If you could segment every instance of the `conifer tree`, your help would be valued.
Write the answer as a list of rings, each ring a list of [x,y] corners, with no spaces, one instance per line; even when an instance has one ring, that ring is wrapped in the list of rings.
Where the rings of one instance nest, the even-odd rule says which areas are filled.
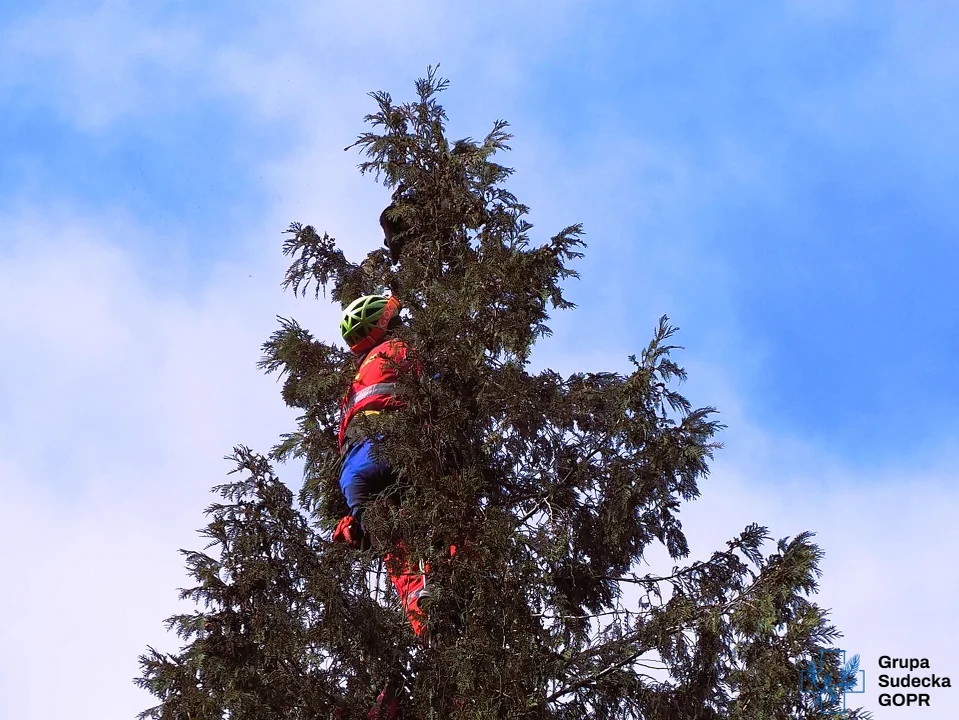
[[[838,707],[835,699],[800,693],[800,672],[840,635],[813,601],[822,554],[806,532],[767,548],[768,529],[754,523],[705,560],[692,562],[677,510],[698,496],[721,428],[712,408],[695,408],[675,388],[686,376],[674,358],[673,328],[664,316],[626,374],[586,370],[570,375],[530,371],[529,356],[537,339],[548,334],[549,310],[572,309],[562,290],[584,245],[581,226],[569,225],[540,246],[532,244],[526,208],[503,186],[512,171],[492,159],[508,145],[507,122],[497,121],[482,141],[446,139],[446,116],[436,97],[447,84],[431,68],[411,103],[395,104],[388,93],[372,93],[377,109],[354,145],[366,155],[361,167],[394,191],[390,213],[403,252],[397,265],[383,247],[351,263],[332,238],[300,224],[291,225],[282,251],[293,259],[284,285],[344,305],[360,295],[391,290],[403,301],[407,322],[398,332],[414,350],[420,373],[402,376],[410,401],[406,409],[369,418],[370,431],[384,434],[383,452],[399,471],[403,503],[374,503],[367,520],[388,545],[402,538],[413,556],[431,562],[430,646],[418,645],[384,576],[379,554],[330,542],[331,529],[347,509],[339,490],[336,435],[340,401],[356,369],[351,355],[287,318],[265,345],[261,368],[281,375],[284,402],[303,411],[297,426],[265,457],[239,446],[233,456],[240,478],[217,489],[225,500],[208,508],[207,549],[184,553],[195,586],[181,591],[198,609],[167,620],[185,642],[178,654],[145,653],[139,683],[161,701],[140,718],[261,720],[363,717],[385,678],[400,671],[408,683],[404,718],[603,718],[763,720],[816,718]],[[274,465],[290,458],[302,458],[306,476],[297,499],[274,474]],[[678,563],[667,577],[644,573],[640,562],[657,543]],[[833,664],[822,673],[839,678],[843,669]],[[449,560],[450,543],[462,549]]]

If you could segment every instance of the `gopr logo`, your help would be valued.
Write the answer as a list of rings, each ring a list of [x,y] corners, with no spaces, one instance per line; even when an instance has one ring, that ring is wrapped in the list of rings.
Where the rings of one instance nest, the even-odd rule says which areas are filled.
[[[825,649],[820,651],[818,662],[810,661],[802,672],[800,682],[800,692],[809,695],[816,695],[816,709],[823,714],[840,714],[846,711],[846,695],[850,693],[864,693],[865,677],[864,671],[859,668],[860,658],[856,654],[847,663],[845,651],[840,649]]]

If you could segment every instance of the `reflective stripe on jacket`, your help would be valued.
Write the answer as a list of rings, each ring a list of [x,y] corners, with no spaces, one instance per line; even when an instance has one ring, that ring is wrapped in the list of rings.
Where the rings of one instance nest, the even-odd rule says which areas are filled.
[[[374,347],[360,365],[347,395],[343,398],[338,440],[339,450],[343,452],[346,433],[351,420],[358,414],[401,407],[405,404],[396,397],[399,391],[398,376],[406,359],[407,347],[401,340],[389,339]]]

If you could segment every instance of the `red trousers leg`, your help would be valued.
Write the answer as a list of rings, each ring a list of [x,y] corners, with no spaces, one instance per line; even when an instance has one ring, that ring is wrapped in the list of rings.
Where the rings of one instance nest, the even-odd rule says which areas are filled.
[[[420,563],[418,567],[414,567],[409,560],[405,547],[400,542],[395,553],[387,553],[385,557],[388,572],[391,580],[401,600],[402,606],[413,629],[418,638],[425,641],[426,616],[420,606],[421,600],[428,597],[427,582],[427,576],[429,572],[429,564]],[[450,545],[450,558],[456,554],[456,545]]]
[[[403,545],[399,544],[395,553],[387,553],[385,557],[387,567],[390,578],[399,596],[405,613],[417,637],[423,638],[426,622],[426,618],[420,606],[420,599],[426,597],[426,574],[429,570],[428,564],[414,568]]]

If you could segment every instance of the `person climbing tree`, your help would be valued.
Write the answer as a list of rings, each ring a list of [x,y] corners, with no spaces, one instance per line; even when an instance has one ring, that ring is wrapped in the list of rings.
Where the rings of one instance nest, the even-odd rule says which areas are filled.
[[[395,484],[398,477],[389,463],[376,452],[377,438],[368,437],[357,418],[401,407],[405,404],[398,396],[398,377],[406,365],[407,345],[390,334],[401,322],[398,314],[401,304],[395,296],[367,295],[354,300],[344,311],[340,325],[342,336],[357,357],[358,369],[348,393],[343,399],[338,441],[342,463],[340,486],[351,513],[340,520],[332,539],[358,548],[375,544],[363,523],[363,514],[372,499]],[[388,552],[387,563],[390,576],[414,631],[419,638],[423,636],[425,625],[419,602],[425,591],[424,572],[414,571],[407,560]]]
[[[379,437],[371,437],[359,418],[403,407],[399,381],[401,372],[416,369],[408,362],[406,342],[393,336],[393,332],[402,322],[398,314],[402,304],[395,296],[365,295],[350,303],[343,313],[340,325],[342,337],[356,357],[358,369],[342,402],[338,441],[341,460],[340,487],[351,513],[341,519],[333,534],[333,540],[357,548],[381,549],[383,543],[372,536],[364,523],[363,516],[371,501],[395,486],[398,478],[390,463],[377,451]],[[386,568],[414,632],[424,645],[427,641],[426,620],[420,602],[428,596],[426,585],[429,565],[412,563],[403,544],[400,540],[395,549],[385,552]],[[397,718],[400,682],[394,678],[388,681],[370,714],[370,718]],[[455,545],[449,551],[455,554]]]

